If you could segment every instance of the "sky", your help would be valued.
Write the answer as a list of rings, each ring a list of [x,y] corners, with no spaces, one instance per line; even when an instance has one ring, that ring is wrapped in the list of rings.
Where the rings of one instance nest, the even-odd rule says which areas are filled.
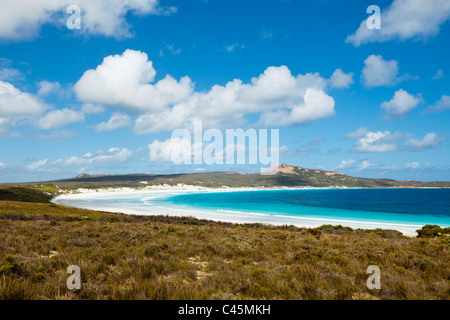
[[[449,119],[450,113],[450,0],[341,0],[109,0],[90,1],[86,0],[1,0],[0,5],[0,182],[40,181],[66,178],[82,174],[169,173],[223,171],[259,172],[260,166],[252,164],[174,164],[169,155],[181,145],[172,143],[171,136],[175,129],[192,130],[194,121],[202,121],[204,129],[279,129],[279,162],[303,167],[341,172],[358,177],[429,181],[450,179]],[[367,19],[381,24],[379,29],[367,28]],[[376,12],[368,9],[373,4],[381,9],[379,19]]]

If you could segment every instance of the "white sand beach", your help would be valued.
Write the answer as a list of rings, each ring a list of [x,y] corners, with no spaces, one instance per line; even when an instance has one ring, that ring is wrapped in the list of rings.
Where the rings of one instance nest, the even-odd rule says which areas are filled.
[[[423,226],[415,223],[409,224],[386,221],[343,219],[332,217],[324,217],[292,216],[274,213],[270,215],[266,213],[219,209],[214,210],[182,205],[175,205],[165,201],[165,199],[175,195],[190,193],[220,192],[274,190],[321,189],[319,188],[230,188],[226,187],[214,189],[196,186],[186,185],[171,186],[167,185],[148,186],[137,189],[127,188],[80,189],[65,193],[53,199],[53,203],[85,209],[134,215],[157,215],[180,216],[235,223],[260,223],[274,225],[291,225],[311,228],[327,224],[348,226],[353,228],[370,229],[380,228],[397,230],[408,236],[416,236],[416,230]]]

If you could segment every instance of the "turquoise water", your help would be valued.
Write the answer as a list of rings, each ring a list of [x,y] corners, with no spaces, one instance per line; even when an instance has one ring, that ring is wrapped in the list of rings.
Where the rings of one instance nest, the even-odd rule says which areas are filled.
[[[174,205],[197,207],[204,209],[240,212],[244,214],[255,213],[260,213],[273,216],[280,215],[294,217],[303,217],[380,222],[422,225],[427,224],[437,224],[443,226],[450,226],[450,189],[307,189],[303,190],[274,190],[209,193],[196,193],[176,195],[164,200]]]
[[[427,224],[434,224],[450,228],[450,189],[302,189],[292,190],[224,191],[215,192],[207,191],[195,191],[177,192],[167,191],[155,192],[149,191],[92,193],[62,196],[54,201],[60,204],[88,209],[124,213],[128,214],[190,216],[202,219],[243,223],[253,223],[284,224],[305,227],[315,227],[326,224],[349,226],[353,228],[373,229],[377,228],[398,230],[409,235],[414,235],[418,229]]]

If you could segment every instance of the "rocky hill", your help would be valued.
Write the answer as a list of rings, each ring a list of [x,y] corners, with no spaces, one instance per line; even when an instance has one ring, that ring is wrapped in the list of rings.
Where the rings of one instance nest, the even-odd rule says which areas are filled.
[[[238,172],[221,172],[199,173],[158,175],[146,174],[116,175],[83,175],[73,178],[47,182],[45,183],[52,183],[61,187],[109,187],[118,186],[137,187],[141,186],[166,184],[171,185],[183,184],[210,187],[219,187],[223,186],[236,187],[255,187],[266,186],[264,187],[285,186],[291,187],[298,186],[325,187],[350,187],[383,188],[387,187],[396,188],[406,188],[437,187],[450,188],[450,182],[423,182],[411,180],[403,181],[399,181],[387,179],[371,179],[352,177],[339,172],[333,172],[321,170],[303,168],[298,166],[293,166],[285,164],[278,165],[277,173],[273,175],[247,174]]]

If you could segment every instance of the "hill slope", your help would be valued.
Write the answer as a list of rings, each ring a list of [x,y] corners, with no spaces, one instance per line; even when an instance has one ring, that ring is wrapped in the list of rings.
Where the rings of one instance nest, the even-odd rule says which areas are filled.
[[[337,172],[332,172],[305,168],[283,164],[278,166],[278,172],[274,175],[247,174],[235,172],[222,172],[179,174],[160,175],[144,174],[120,175],[98,175],[92,176],[84,174],[74,178],[54,181],[49,182],[57,185],[62,188],[87,187],[108,187],[119,186],[136,187],[148,185],[158,185],[162,184],[175,185],[180,184],[195,185],[209,187],[219,187],[223,186],[238,187],[257,187],[264,186],[268,187],[285,186],[291,187],[298,186],[325,187],[347,187],[380,188],[391,187],[395,188],[432,187],[437,187],[450,188],[450,182],[422,182],[410,180],[406,181],[399,181],[384,179],[369,179],[353,177]]]

